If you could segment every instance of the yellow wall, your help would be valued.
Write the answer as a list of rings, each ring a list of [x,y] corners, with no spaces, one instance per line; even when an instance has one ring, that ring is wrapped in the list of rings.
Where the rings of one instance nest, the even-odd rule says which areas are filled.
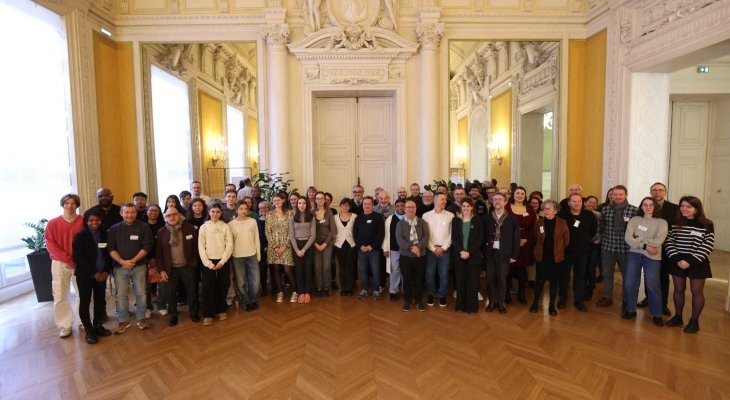
[[[110,189],[115,196],[115,203],[131,202],[131,195],[140,189],[136,126],[132,45],[128,43],[117,43],[94,32],[93,40],[99,135],[99,148],[101,164],[101,185]]]
[[[494,140],[495,136],[502,139],[497,141],[500,143],[500,155],[504,158],[501,166],[494,160],[490,161],[491,178],[496,179],[499,187],[509,187],[511,175],[511,165],[510,148],[512,124],[512,94],[511,89],[509,89],[492,99],[491,122],[491,129],[490,140]]]
[[[566,186],[572,183],[580,183],[583,187],[583,193],[596,195],[600,200],[602,196],[602,170],[605,92],[606,48],[606,32],[603,31],[585,40],[570,40],[569,49],[568,128]]]
[[[469,156],[468,147],[468,118],[464,117],[458,120],[458,126],[457,141],[456,150],[454,156],[454,164],[461,166],[462,161],[464,163],[463,167],[468,170],[468,154]]]
[[[221,161],[214,167],[212,161],[216,147],[218,150],[218,156],[222,158],[228,157],[223,151],[221,144],[225,144],[223,133],[223,117],[222,110],[223,104],[221,100],[202,91],[199,91],[199,114],[202,157],[202,171],[201,182],[205,193],[212,196],[221,196],[225,185],[222,179],[215,179],[216,175],[224,173],[220,171],[211,172],[211,182],[210,189],[208,189],[208,168],[224,168],[226,165]]]
[[[256,154],[258,154],[258,142],[259,144],[258,135],[258,122],[256,118],[248,115],[247,119],[248,131],[248,135],[246,143],[248,144],[248,148],[249,162],[252,169],[252,176],[258,172],[258,161],[260,157],[255,157],[251,149],[255,149]]]

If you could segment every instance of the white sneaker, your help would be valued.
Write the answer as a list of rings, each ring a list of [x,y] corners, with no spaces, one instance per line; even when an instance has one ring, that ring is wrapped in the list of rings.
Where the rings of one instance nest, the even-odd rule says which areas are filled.
[[[478,292],[478,301],[483,301],[484,299],[480,292]]]
[[[71,336],[72,332],[71,328],[61,328],[59,332],[59,337],[61,338],[65,338]]]
[[[148,319],[150,318],[152,314],[152,310],[146,309],[145,312],[145,318]]]
[[[165,316],[168,315],[168,310],[164,309],[163,309],[159,311],[159,313],[161,316]]]
[[[290,303],[297,303],[297,299],[298,295],[297,292],[292,292],[291,298],[290,299]]]

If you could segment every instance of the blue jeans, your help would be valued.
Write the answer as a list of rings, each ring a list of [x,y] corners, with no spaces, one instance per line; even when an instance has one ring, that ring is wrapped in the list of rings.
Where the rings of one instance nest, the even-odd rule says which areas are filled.
[[[239,290],[240,296],[239,300],[241,304],[248,304],[255,303],[257,300],[260,282],[260,273],[259,264],[255,255],[246,257],[232,257],[232,264],[235,271],[236,283]]]
[[[625,277],[626,283],[626,311],[635,313],[642,268],[643,267],[645,278],[645,285],[648,293],[649,311],[652,317],[662,317],[661,289],[660,278],[661,264],[661,260],[654,260],[640,253],[634,252],[629,252],[627,256],[627,261]]]
[[[425,277],[427,292],[429,296],[436,296],[435,275],[436,270],[438,270],[439,280],[438,297],[446,297],[446,293],[448,282],[448,273],[450,257],[450,250],[445,251],[442,256],[438,257],[429,250],[427,250],[426,279]]]
[[[374,291],[379,289],[380,281],[380,251],[375,249],[368,252],[364,253],[359,250],[357,251],[360,270],[360,274],[361,288],[365,290],[370,290]],[[372,274],[372,280],[370,286],[368,286],[368,269]]]
[[[128,270],[115,265],[113,272],[115,282],[117,286],[116,305],[118,316],[118,323],[128,322],[130,318],[129,307],[129,293],[130,279],[134,284],[136,308],[136,320],[145,320],[146,300],[147,266],[143,264]]]
[[[618,264],[622,277],[623,277],[625,271],[627,255],[626,253],[619,253],[607,251],[602,251],[601,257],[602,259],[602,272],[604,279],[603,283],[604,289],[603,297],[612,300],[613,296],[614,274],[615,270],[615,265]],[[626,284],[626,280],[622,279],[622,301],[625,302]]]

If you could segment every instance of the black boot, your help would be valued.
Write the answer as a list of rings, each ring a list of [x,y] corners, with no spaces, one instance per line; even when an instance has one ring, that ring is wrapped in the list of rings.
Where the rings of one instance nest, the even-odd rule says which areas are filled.
[[[93,325],[93,330],[96,335],[96,336],[103,337],[110,336],[112,333],[101,324],[103,323],[98,322]]]
[[[97,344],[98,342],[98,338],[92,326],[86,326],[85,329],[85,340],[87,344]]]

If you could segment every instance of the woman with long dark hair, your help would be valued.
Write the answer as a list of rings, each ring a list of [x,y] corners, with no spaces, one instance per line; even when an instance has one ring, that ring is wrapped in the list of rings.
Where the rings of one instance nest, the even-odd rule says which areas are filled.
[[[336,227],[333,213],[326,205],[326,197],[324,192],[316,192],[315,201],[316,206],[313,212],[316,228],[316,235],[314,245],[314,258],[315,278],[317,291],[316,296],[330,296],[330,286],[332,282],[332,273],[331,269],[333,256],[333,240],[336,235]]]
[[[341,296],[353,296],[355,288],[356,262],[356,252],[355,243],[353,235],[353,226],[357,215],[350,212],[352,200],[346,197],[339,202],[340,210],[335,219],[335,223],[337,227],[334,244],[340,270],[340,280]]]
[[[291,217],[286,208],[287,198],[285,194],[281,193],[276,193],[272,199],[274,209],[266,214],[265,225],[265,235],[268,242],[267,255],[267,259],[271,269],[271,274],[274,280],[272,283],[272,291],[276,290],[276,303],[283,303],[284,295],[281,274],[281,268],[284,268],[285,273],[291,283],[296,282],[292,270],[294,263],[289,235],[289,221]],[[296,290],[292,294],[292,299],[297,300]]]
[[[712,221],[706,218],[701,201],[695,196],[684,196],[679,200],[680,212],[668,235],[665,245],[672,269],[670,273],[673,277],[675,314],[666,324],[669,328],[683,325],[683,310],[685,301],[686,279],[689,278],[692,295],[692,315],[684,329],[685,333],[695,333],[700,330],[698,320],[705,304],[704,293],[705,280],[712,277],[710,266],[709,255],[714,249],[714,226]]]
[[[479,285],[479,275],[483,258],[481,250],[484,240],[484,224],[481,218],[474,214],[474,201],[468,197],[462,200],[461,209],[461,214],[453,219],[451,233],[452,237],[455,283],[455,287],[457,294],[455,310],[459,312],[476,313],[479,307],[478,295]]]
[[[210,219],[199,229],[198,244],[198,251],[204,267],[202,275],[202,291],[201,296],[202,300],[203,322],[204,326],[212,325],[215,317],[222,321],[227,319],[227,307],[226,298],[230,285],[230,269],[229,260],[233,251],[233,240],[230,228],[222,219],[222,207],[220,203],[212,203],[209,212]]]
[[[175,207],[178,211],[178,212],[182,213],[185,211],[177,195],[172,194],[167,197],[165,203],[165,207],[163,213],[167,211],[170,207]]]
[[[289,235],[294,257],[297,291],[293,293],[290,302],[307,303],[311,302],[311,290],[313,277],[314,261],[314,255],[312,247],[316,234],[316,222],[311,212],[308,199],[302,197],[298,199],[296,209],[294,215],[289,223]]]
[[[527,281],[527,267],[533,264],[533,250],[535,243],[535,238],[533,229],[537,220],[537,215],[534,210],[529,204],[526,197],[527,193],[524,187],[518,186],[514,191],[505,209],[516,218],[519,224],[520,232],[520,247],[518,259],[510,265],[510,274],[508,277],[508,287],[511,287],[511,278],[516,278],[518,282],[518,301],[522,304],[527,304],[525,293],[525,288]],[[511,296],[508,290],[506,300],[507,305],[511,303]]]

